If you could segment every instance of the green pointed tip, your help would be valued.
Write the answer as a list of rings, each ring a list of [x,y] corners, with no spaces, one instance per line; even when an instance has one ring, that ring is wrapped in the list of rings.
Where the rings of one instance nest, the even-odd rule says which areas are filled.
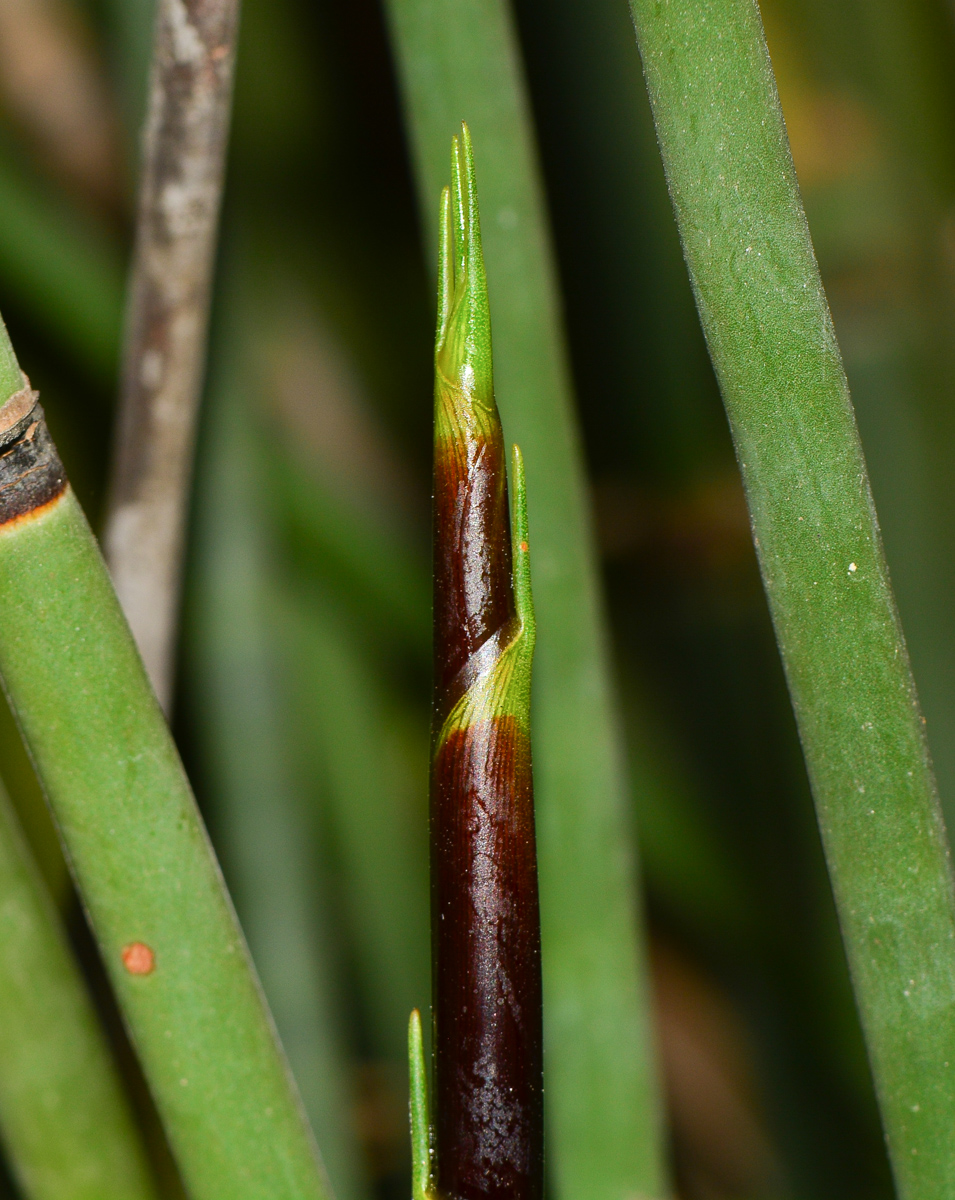
[[[467,284],[473,313],[488,329],[488,359],[490,339],[489,330],[490,324],[485,267],[482,244],[477,186],[472,142],[467,124],[462,122],[460,141],[460,156],[463,186],[462,206],[465,217],[465,255],[468,273]],[[459,145],[457,137],[454,144]]]
[[[460,144],[458,137],[453,137],[452,141],[450,197],[453,238],[453,258],[454,276],[456,281],[464,281],[468,266],[467,257],[468,235],[468,207],[466,194],[468,185]]]
[[[408,1037],[411,1135],[412,1149],[412,1178],[413,1200],[432,1200],[431,1153],[431,1137],[427,1087],[427,1072],[424,1053],[421,1017],[418,1009],[414,1009],[410,1015]]]
[[[454,275],[453,262],[453,231],[451,221],[451,200],[450,189],[446,186],[442,192],[440,204],[439,233],[438,297],[437,351],[440,351],[449,317],[452,300]]]
[[[481,239],[478,199],[472,146],[468,127],[462,123],[461,134],[452,138],[451,183],[446,201],[442,195],[438,334],[436,344],[436,359],[442,374],[465,392],[471,400],[487,408],[493,407],[493,381],[488,293]]]
[[[517,613],[525,637],[532,650],[536,627],[532,598],[529,541],[524,464],[520,447],[515,444],[512,448],[512,496],[511,507],[513,583]]]

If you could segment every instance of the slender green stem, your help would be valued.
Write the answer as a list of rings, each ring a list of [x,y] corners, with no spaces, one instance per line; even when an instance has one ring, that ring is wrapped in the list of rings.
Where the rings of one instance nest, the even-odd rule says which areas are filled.
[[[604,625],[546,221],[514,33],[504,0],[389,0],[394,47],[405,96],[429,245],[434,243],[447,143],[465,117],[472,132],[481,187],[483,245],[494,317],[495,393],[509,437],[521,444],[527,465],[530,526],[535,549],[534,582],[539,641],[535,665],[534,750],[542,931],[548,1143],[557,1195],[582,1200],[619,1200],[620,1195],[658,1196],[665,1190],[659,1110],[637,908],[627,780],[608,670]]]
[[[60,829],[107,968],[188,1190],[195,1200],[242,1200],[265,1196],[325,1200],[327,1191],[317,1157],[179,757],[150,687],[88,524],[65,478],[34,396],[24,388],[0,409],[4,453],[0,460],[0,672]]]
[[[155,1195],[141,1145],[108,1048],[78,968],[69,949],[58,916],[37,871],[8,800],[0,784],[0,1128],[14,1173],[30,1200],[147,1200]]]
[[[802,739],[899,1192],[907,1200],[949,1195],[955,1187],[955,1088],[955,901],[946,840],[913,682],[890,587],[849,395],[799,196],[758,10],[752,0],[634,0],[632,7],[670,188],[701,318],[721,385],[749,501],[756,545]]]

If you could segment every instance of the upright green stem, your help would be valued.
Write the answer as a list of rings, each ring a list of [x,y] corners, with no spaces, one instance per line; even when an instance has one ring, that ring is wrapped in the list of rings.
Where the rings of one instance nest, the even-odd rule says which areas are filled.
[[[8,800],[0,784],[0,1129],[14,1174],[29,1200],[148,1200],[155,1195],[136,1129],[82,977],[66,942],[59,917],[37,871]]]
[[[406,102],[429,245],[436,235],[447,142],[465,117],[476,145],[482,198],[484,255],[494,306],[495,389],[503,421],[524,452],[535,553],[534,586],[539,641],[535,664],[535,780],[542,933],[548,1144],[556,1195],[577,1200],[618,1200],[622,1195],[659,1196],[665,1189],[659,1106],[650,1036],[629,812],[628,784],[608,671],[605,632],[546,221],[514,31],[504,0],[388,0],[395,52]]]
[[[725,400],[750,507],[756,545],[813,786],[822,833],[899,1191],[904,1200],[934,1200],[955,1190],[955,906],[951,866],[915,689],[893,600],[847,386],[797,187],[758,10],[753,0],[634,0],[632,5],[663,156],[697,303]]]
[[[317,1157],[180,760],[145,674],[88,524],[66,480],[34,393],[22,386],[0,409],[0,673],[55,815],[107,968],[189,1193],[197,1200],[249,1200],[267,1195],[290,1200],[326,1200],[327,1191]]]

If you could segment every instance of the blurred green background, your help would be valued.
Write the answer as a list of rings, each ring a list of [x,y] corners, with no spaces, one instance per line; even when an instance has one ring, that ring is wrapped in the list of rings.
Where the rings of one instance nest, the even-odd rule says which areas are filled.
[[[175,727],[340,1200],[396,1200],[409,1194],[404,1037],[409,1008],[428,1003],[426,832],[430,651],[428,570],[433,246],[422,246],[385,22],[376,0],[245,0],[203,432],[198,453]],[[801,755],[761,587],[728,432],[684,273],[625,0],[515,0],[553,227],[614,637],[650,923],[656,1013],[678,1193],[687,1200],[886,1198],[892,1189]],[[767,0],[761,5],[808,215],[847,367],[946,811],[955,817],[955,337],[955,11],[946,0]],[[0,0],[0,305],[24,367],[39,390],[69,475],[95,525],[103,510],[151,19],[148,0]],[[62,905],[125,1064],[171,1197],[179,1188],[122,1036],[26,756],[7,711],[0,714],[0,766],[46,876]]]

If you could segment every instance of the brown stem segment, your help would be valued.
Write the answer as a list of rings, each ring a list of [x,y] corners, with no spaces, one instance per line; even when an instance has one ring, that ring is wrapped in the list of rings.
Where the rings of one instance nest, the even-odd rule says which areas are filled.
[[[526,708],[531,648],[515,600],[504,444],[492,386],[489,321],[470,146],[466,130],[454,146],[451,193],[445,193],[441,307],[436,354],[434,519],[435,704],[431,794],[431,840],[436,1192],[454,1200],[541,1200],[543,1173],[542,1058],[540,942],[529,725]]]

